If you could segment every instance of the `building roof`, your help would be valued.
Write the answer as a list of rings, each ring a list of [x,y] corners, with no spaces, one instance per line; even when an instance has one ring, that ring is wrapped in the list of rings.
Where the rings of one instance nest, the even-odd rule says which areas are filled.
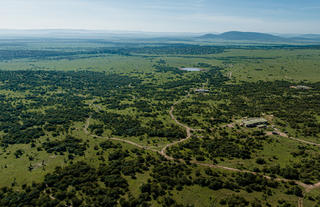
[[[209,92],[209,90],[205,89],[197,89],[194,91],[199,92]]]
[[[243,123],[246,125],[251,125],[263,123],[267,123],[268,121],[266,119],[262,118],[252,118],[245,120]]]
[[[290,88],[299,89],[303,89],[308,90],[312,88],[307,86],[302,85],[298,85],[296,86],[290,86]]]

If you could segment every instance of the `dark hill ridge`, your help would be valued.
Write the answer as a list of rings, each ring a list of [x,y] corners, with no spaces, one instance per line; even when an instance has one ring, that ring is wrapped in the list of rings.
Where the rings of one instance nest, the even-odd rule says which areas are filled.
[[[232,40],[241,40],[260,41],[279,41],[288,40],[288,39],[273,35],[264,33],[250,32],[245,32],[233,31],[229,31],[231,32],[227,32],[220,34],[206,34],[202,36],[199,37],[202,39],[213,39]]]

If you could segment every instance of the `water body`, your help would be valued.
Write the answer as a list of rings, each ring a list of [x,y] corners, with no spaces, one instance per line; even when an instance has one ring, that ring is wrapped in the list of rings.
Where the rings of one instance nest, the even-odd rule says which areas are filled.
[[[186,71],[192,72],[201,71],[201,69],[199,68],[181,68],[181,70]]]

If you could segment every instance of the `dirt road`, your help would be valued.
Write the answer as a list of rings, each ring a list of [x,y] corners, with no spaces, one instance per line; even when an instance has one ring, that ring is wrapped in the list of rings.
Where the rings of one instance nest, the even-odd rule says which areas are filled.
[[[191,132],[192,129],[189,127],[179,122],[173,114],[174,108],[174,106],[179,102],[176,102],[171,108],[169,112],[170,116],[175,122],[177,124],[184,128],[185,128],[187,136],[186,137],[186,138],[178,140],[178,141],[173,142],[166,145],[161,149],[160,154],[166,158],[166,159],[170,160],[174,160],[174,158],[166,154],[166,150],[170,147],[186,141],[191,138],[192,135]]]
[[[176,159],[166,154],[168,148],[188,140],[192,137],[192,133],[193,129],[182,123],[177,120],[173,113],[176,105],[185,99],[181,99],[181,100],[176,102],[172,105],[170,109],[169,114],[172,120],[178,125],[186,129],[186,137],[177,141],[170,143],[166,145],[159,151],[152,148],[148,146],[144,146],[129,140],[118,138],[101,137],[96,135],[90,135],[98,138],[103,138],[123,142],[135,146],[139,148],[152,151],[158,153],[164,157],[168,160],[184,162],[186,161],[182,159]],[[294,182],[298,185],[302,187],[306,194],[312,190],[320,187],[320,182],[312,185],[303,183],[299,181],[282,178],[273,178],[269,176],[265,175],[257,174],[256,172],[223,166],[205,163],[200,162],[196,161],[191,161],[191,163],[198,165],[213,168],[217,168],[237,172],[248,173],[261,176],[267,179],[273,180],[281,182]],[[315,143],[295,138],[291,137],[287,137],[293,140],[316,146],[320,146],[320,144]],[[89,134],[88,129],[90,122],[91,116],[89,116],[84,127],[83,131],[87,134]],[[303,207],[303,198],[299,198],[298,203],[298,207]],[[190,94],[186,95],[189,96]]]
[[[83,129],[83,130],[85,134],[89,134],[88,129],[90,122],[90,120],[92,116],[90,115],[86,121],[85,125]]]

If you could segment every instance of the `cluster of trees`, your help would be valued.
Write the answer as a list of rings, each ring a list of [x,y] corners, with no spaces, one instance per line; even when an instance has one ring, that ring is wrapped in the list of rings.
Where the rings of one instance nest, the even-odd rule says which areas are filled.
[[[110,54],[114,54],[128,56],[130,55],[128,50],[127,49],[117,48],[98,48],[96,49],[83,50],[75,51],[69,51],[71,52],[60,50],[32,50],[28,49],[20,50],[13,49],[5,50],[4,49],[0,50],[0,60],[9,60],[25,58],[38,59],[47,59],[51,58],[60,59],[75,59],[82,58],[78,55],[93,55]]]
[[[111,141],[107,140],[102,142],[98,145],[104,150],[106,150],[114,148],[116,149],[119,148],[121,149],[122,148],[121,144],[115,144]]]
[[[319,180],[320,178],[319,168],[320,169],[319,155],[314,155],[316,156],[311,156],[300,160],[293,163],[291,163],[284,167],[282,167],[279,165],[275,165],[271,167],[264,167],[262,170],[263,172],[268,173],[275,175],[279,175],[285,178],[289,179],[300,180],[304,182],[305,183],[313,183]]]
[[[170,72],[177,75],[177,74],[180,75],[184,73],[185,73],[185,71],[178,69],[180,68],[172,67],[167,65],[161,64],[157,64],[159,65],[154,65],[154,67],[156,70],[156,72],[167,73],[165,72]]]
[[[45,135],[45,134],[42,129],[43,128],[36,127],[38,128],[31,128],[23,130],[19,127],[20,128],[11,128],[9,132],[8,130],[8,134],[4,135],[1,141],[2,146],[6,146],[10,144],[26,144],[32,142],[36,139],[40,138],[40,137]]]
[[[46,189],[46,193],[54,197],[57,204],[64,201],[74,206],[86,205],[99,206],[112,206],[116,205],[117,201],[128,189],[128,184],[119,171],[113,170],[112,167],[102,166],[98,169],[91,167],[85,163],[80,162],[64,168],[57,168],[53,173],[46,175],[43,184],[48,187]],[[103,182],[104,186],[103,188],[99,183],[99,181]],[[83,195],[79,198],[77,194]]]
[[[200,74],[199,80],[206,80],[208,84],[208,87],[213,88],[220,88],[225,85],[226,81],[230,80],[229,79],[228,77],[224,76],[222,72],[223,68],[218,66],[210,66],[206,72]]]
[[[145,129],[138,120],[133,117],[129,115],[123,115],[115,113],[109,112],[100,112],[98,113],[94,113],[92,117],[95,119],[100,120],[104,123],[104,127],[105,127],[112,130],[113,134],[119,136],[139,136],[143,135],[146,131]]]
[[[235,158],[248,159],[252,158],[252,154],[258,151],[263,150],[263,143],[268,141],[270,138],[266,137],[263,133],[256,132],[250,133],[242,131],[227,131],[222,128],[217,128],[213,131],[215,132],[214,137],[210,136],[202,137],[204,138],[193,137],[187,142],[183,143],[178,146],[170,147],[169,152],[173,157],[178,158],[183,158],[190,161],[193,157],[199,161],[203,161],[207,159],[211,160],[215,160],[218,158],[228,158],[230,159]]]
[[[115,113],[109,112],[100,112],[98,113],[94,113],[92,117],[103,122],[103,125],[91,125],[88,127],[98,135],[102,134],[105,128],[111,129],[113,134],[117,136],[141,136],[146,134],[150,137],[157,137],[176,138],[180,138],[186,136],[185,130],[177,125],[172,124],[165,126],[162,121],[154,120],[147,124],[147,126],[142,126],[142,123],[137,119],[132,116],[128,115],[123,115]]]
[[[76,155],[83,156],[87,146],[84,142],[83,144],[81,139],[79,139],[75,138],[69,135],[67,135],[65,139],[61,140],[49,141],[43,143],[42,145],[45,150],[49,153],[58,153],[62,154],[65,152],[67,152],[72,155]]]
[[[177,125],[176,124],[164,125],[162,121],[156,120],[152,120],[147,124],[146,133],[148,136],[153,137],[157,137],[176,138],[181,138],[186,137],[186,133],[184,129]]]

